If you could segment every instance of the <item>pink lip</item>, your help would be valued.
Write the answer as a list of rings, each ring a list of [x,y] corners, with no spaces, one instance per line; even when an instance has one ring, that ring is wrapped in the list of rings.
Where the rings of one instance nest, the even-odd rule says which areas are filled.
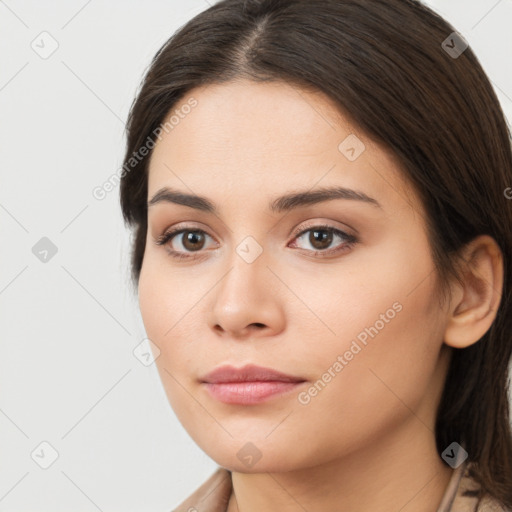
[[[238,369],[231,366],[221,366],[200,379],[211,396],[222,402],[230,404],[241,404],[246,405],[260,403],[272,397],[294,389],[306,380],[302,378],[288,375],[278,371],[253,365],[247,365]]]

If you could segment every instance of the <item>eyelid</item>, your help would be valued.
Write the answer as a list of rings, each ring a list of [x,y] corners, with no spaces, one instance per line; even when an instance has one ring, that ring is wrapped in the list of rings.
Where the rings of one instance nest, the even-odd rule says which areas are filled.
[[[335,230],[343,232],[348,236],[358,236],[359,234],[357,230],[349,226],[349,232],[344,228],[339,228],[331,224],[330,221],[318,220],[313,221],[307,221],[308,225],[301,224],[291,232],[289,236],[293,236],[294,238],[313,228],[319,228]],[[203,232],[216,241],[215,237],[209,234],[207,230],[200,227],[179,223],[171,228],[166,228],[163,233],[154,239],[155,243],[162,239],[168,235],[171,234],[175,236],[186,230],[194,231],[194,230]],[[351,229],[354,233],[350,233]]]
[[[355,229],[347,225],[343,225],[347,227],[338,227],[332,223],[334,221],[322,220],[318,220],[308,221],[306,220],[307,224],[302,224],[298,227],[293,230],[290,236],[296,237],[314,228],[319,228],[328,230],[339,231],[343,233],[348,237],[352,237],[354,238],[359,237],[359,232]]]

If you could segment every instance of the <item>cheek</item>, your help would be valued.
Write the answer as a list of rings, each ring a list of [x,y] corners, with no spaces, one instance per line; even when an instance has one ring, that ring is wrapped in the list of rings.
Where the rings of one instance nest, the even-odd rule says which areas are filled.
[[[201,307],[201,302],[212,285],[211,278],[194,280],[187,272],[171,272],[167,262],[160,257],[150,255],[145,261],[141,270],[138,289],[139,305],[147,337],[160,349],[160,355],[155,361],[170,399],[173,393],[180,387],[179,383],[189,386],[192,380],[198,376],[202,360],[210,356],[211,348],[203,341],[211,338],[205,330],[204,312]]]
[[[412,407],[420,402],[425,394],[429,393],[428,385],[434,374],[442,343],[444,326],[437,301],[435,275],[432,268],[427,242],[423,246],[419,243],[416,249],[407,251],[407,245],[391,247],[381,252],[378,258],[367,258],[360,252],[357,265],[352,265],[351,270],[326,279],[320,276],[315,280],[315,288],[299,281],[294,290],[321,320],[308,324],[317,326],[296,335],[300,341],[296,349],[301,350],[301,359],[308,362],[311,378],[317,384],[303,397],[320,416],[327,408],[342,419],[347,412],[354,413],[374,424],[379,408],[384,414],[397,408],[407,411],[400,399]],[[301,318],[301,327],[308,326]]]
[[[442,345],[443,323],[438,309],[435,288],[434,274],[429,274],[428,265],[395,260],[394,267],[381,266],[376,274],[367,267],[365,273],[358,276],[359,284],[353,294],[341,294],[340,302],[331,309],[324,309],[324,315],[328,315],[336,336],[325,336],[325,343],[318,344],[316,350],[310,350],[303,356],[316,371],[316,382],[302,397],[306,414],[319,418],[329,413],[329,421],[333,421],[344,433],[361,439],[409,416],[412,410],[418,410],[423,400],[435,390],[429,387],[437,371],[436,366]],[[354,430],[347,422],[365,427]],[[365,293],[371,286],[373,293]],[[397,268],[401,269],[399,273],[393,272]]]
[[[194,423],[194,419],[189,417],[191,401],[189,392],[184,389],[184,385],[188,388],[189,384],[185,382],[184,375],[188,374],[194,363],[192,356],[187,350],[190,339],[184,337],[180,329],[185,322],[184,312],[180,311],[183,303],[173,291],[180,289],[174,279],[172,283],[163,278],[166,272],[160,272],[147,260],[141,271],[138,289],[139,305],[146,333],[148,337],[158,348],[160,352],[155,362],[162,384],[170,405],[182,423],[187,426]]]
[[[186,320],[187,310],[191,309],[196,294],[187,274],[173,272],[166,255],[160,250],[146,250],[138,284],[138,296],[140,309],[145,328],[149,337],[153,336],[155,340],[165,344],[176,335],[175,333]]]

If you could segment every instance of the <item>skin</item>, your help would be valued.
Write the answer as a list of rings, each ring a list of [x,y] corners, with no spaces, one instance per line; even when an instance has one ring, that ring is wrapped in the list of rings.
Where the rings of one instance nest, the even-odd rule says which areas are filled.
[[[452,300],[441,305],[425,224],[425,213],[416,192],[405,182],[394,155],[368,137],[324,95],[279,82],[258,83],[242,80],[194,89],[172,111],[193,97],[199,104],[156,144],[149,165],[148,201],[164,186],[203,196],[219,206],[217,215],[165,201],[149,206],[147,243],[139,283],[139,301],[147,335],[161,351],[156,363],[171,406],[195,442],[220,465],[232,471],[233,491],[227,511],[365,510],[431,512],[439,504],[453,471],[437,454],[434,432],[435,416],[453,347],[463,348],[479,340],[492,323],[501,293],[502,270],[499,249],[490,237],[479,237],[464,254],[474,264],[464,285],[452,284]],[[210,396],[198,379],[223,363],[239,367],[251,362],[308,380],[296,390],[256,405],[223,404]],[[268,203],[279,195],[337,185],[360,191],[377,200],[380,206],[352,199],[333,199],[282,213],[269,211]],[[397,302],[402,307],[350,361],[305,405],[298,400],[298,392],[308,392],[364,329],[374,325]],[[353,247],[336,235],[325,249],[309,237],[311,230],[298,238],[292,234],[296,228],[309,229],[324,223],[358,237]],[[205,231],[204,241],[190,247],[181,233],[165,246],[154,243],[165,231],[178,225]],[[351,133],[364,142],[365,150],[352,162],[337,147]],[[235,249],[249,235],[255,239],[263,252],[249,264]],[[251,468],[236,453],[250,441],[262,456]],[[169,248],[192,257],[180,260],[170,257]],[[312,254],[317,250],[331,255]]]

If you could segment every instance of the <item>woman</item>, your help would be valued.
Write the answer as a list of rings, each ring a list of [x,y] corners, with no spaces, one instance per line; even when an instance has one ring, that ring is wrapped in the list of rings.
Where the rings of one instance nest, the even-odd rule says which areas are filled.
[[[512,246],[512,160],[510,134],[494,91],[466,41],[445,21],[416,0],[222,0],[184,25],[156,54],[132,107],[127,126],[128,141],[121,187],[123,217],[134,229],[132,268],[146,331],[159,355],[155,360],[171,406],[193,439],[220,467],[177,511],[369,510],[414,512],[505,510],[512,508],[512,446],[506,381],[512,346],[511,264]]]

